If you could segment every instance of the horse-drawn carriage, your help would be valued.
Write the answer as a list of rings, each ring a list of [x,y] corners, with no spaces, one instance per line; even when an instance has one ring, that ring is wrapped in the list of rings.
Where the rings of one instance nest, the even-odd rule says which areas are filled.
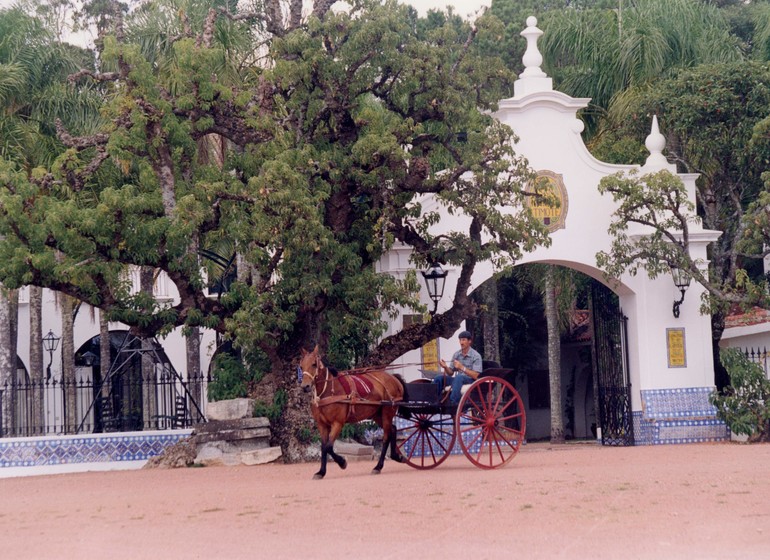
[[[312,352],[302,351],[299,369],[301,383],[306,391],[312,391],[311,410],[321,435],[321,468],[314,477],[324,478],[328,455],[342,468],[346,467],[346,459],[334,452],[333,445],[345,424],[372,418],[383,430],[383,445],[379,460],[372,472],[380,473],[388,448],[392,459],[419,469],[434,468],[446,460],[457,444],[469,460],[480,468],[491,469],[507,464],[517,453],[524,439],[526,426],[523,402],[512,383],[512,370],[487,366],[473,383],[465,386],[460,402],[456,405],[446,403],[438,385],[424,379],[406,384],[401,376],[390,374],[382,368],[343,372],[334,372],[325,365],[316,347]]]
[[[423,379],[407,384],[404,399],[399,405],[396,417],[396,445],[406,463],[415,468],[428,469],[438,466],[451,454],[456,443],[468,459],[477,467],[488,469],[499,467],[512,461],[524,439],[526,424],[524,407],[519,395],[512,383],[513,370],[500,367],[492,362],[484,362],[484,370],[472,384],[463,387],[463,394],[458,406],[444,402],[447,393],[439,393],[439,386],[428,379]]]

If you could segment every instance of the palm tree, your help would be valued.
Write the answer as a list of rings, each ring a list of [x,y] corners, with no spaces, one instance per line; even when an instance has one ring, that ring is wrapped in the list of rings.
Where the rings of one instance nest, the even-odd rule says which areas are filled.
[[[149,427],[157,417],[157,402],[155,362],[153,353],[154,347],[154,342],[152,338],[142,338],[141,343],[142,350],[141,355],[141,369],[140,376],[142,391],[142,401],[143,427]],[[142,267],[140,270],[140,291],[149,298],[154,298],[155,271],[150,267]]]
[[[25,14],[19,9],[0,10],[0,65],[0,157],[12,161],[29,172],[36,166],[48,166],[61,151],[62,146],[57,139],[56,120],[60,119],[69,129],[84,133],[89,128],[88,119],[98,111],[99,101],[82,93],[89,91],[84,86],[75,88],[68,84],[66,77],[83,67],[93,66],[93,60],[87,51],[74,46],[57,42],[55,35],[43,27],[40,21]]]
[[[500,359],[499,322],[499,299],[497,285],[497,278],[493,278],[481,285],[479,289],[479,300],[482,310],[480,319],[483,343],[484,347],[481,355],[487,360],[499,363]]]
[[[68,128],[85,134],[93,124],[93,115],[98,114],[98,104],[88,91],[68,85],[67,76],[82,67],[93,66],[93,61],[87,51],[60,42],[55,32],[47,28],[41,21],[26,14],[21,9],[0,10],[0,87],[0,158],[13,163],[29,175],[38,166],[48,167],[63,148],[57,137],[57,121],[65,122]],[[33,426],[44,427],[44,410],[41,337],[42,331],[40,320],[42,291],[33,288],[30,293],[31,324],[30,339],[30,368],[33,384]],[[11,351],[11,368],[15,370],[15,351]]]
[[[586,288],[587,276],[565,267],[547,264],[531,264],[514,268],[511,273],[511,283],[515,284],[519,292],[538,294],[538,299],[542,300],[542,306],[536,313],[543,313],[546,324],[545,329],[547,341],[548,369],[548,380],[550,397],[549,404],[551,412],[551,443],[565,443],[564,405],[562,391],[561,358],[561,334],[567,327],[582,293]],[[526,319],[521,319],[519,328],[528,328]],[[524,343],[520,340],[518,344],[525,347],[535,346],[530,343]],[[521,362],[536,361],[537,357],[531,356]],[[503,339],[507,336],[502,330]],[[503,344],[511,344],[508,340]],[[504,290],[500,288],[501,295]]]
[[[595,123],[597,116],[602,114],[616,97],[628,89],[642,88],[653,80],[666,76],[676,69],[691,67],[698,64],[737,61],[743,58],[740,40],[732,32],[722,12],[714,5],[696,0],[649,0],[623,5],[622,11],[615,9],[569,9],[548,11],[538,24],[545,32],[540,44],[545,70],[555,78],[558,89],[576,97],[590,97],[589,114],[595,114],[588,124]]]
[[[550,439],[553,444],[565,443],[564,418],[562,404],[561,348],[561,343],[557,299],[557,284],[554,265],[547,265],[545,270],[544,287],[545,310],[547,321],[548,343],[548,354],[551,421]]]

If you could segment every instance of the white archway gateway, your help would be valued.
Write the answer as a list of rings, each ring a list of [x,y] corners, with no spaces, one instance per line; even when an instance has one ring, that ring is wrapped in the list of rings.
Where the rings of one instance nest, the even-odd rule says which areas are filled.
[[[672,314],[672,304],[681,295],[669,276],[650,279],[644,274],[624,276],[609,285],[595,262],[598,251],[609,251],[611,240],[608,229],[616,204],[609,195],[601,195],[597,188],[601,179],[618,172],[636,170],[642,175],[664,169],[676,174],[676,167],[668,163],[662,153],[666,143],[654,118],[646,145],[650,154],[644,166],[607,164],[597,160],[588,151],[582,139],[583,123],[577,116],[577,111],[587,106],[589,99],[574,98],[553,89],[551,79],[541,70],[542,57],[535,44],[541,33],[533,16],[521,34],[529,43],[523,59],[525,69],[515,83],[514,97],[500,101],[495,117],[512,128],[519,138],[516,149],[541,176],[547,176],[562,199],[562,205],[549,218],[554,218],[551,246],[527,254],[516,264],[549,263],[575,269],[605,284],[618,295],[623,313],[628,317],[626,349],[634,434],[631,442],[638,444],[674,443],[721,440],[730,436],[708,401],[714,382],[710,319],[699,312],[703,287],[694,283],[688,290],[678,318]],[[703,229],[696,223],[691,230],[690,256],[707,263],[707,245],[719,237],[720,232]],[[395,248],[381,260],[381,270],[399,276],[410,268],[408,249]],[[472,287],[478,287],[495,273],[490,262],[476,266]],[[679,174],[694,204],[696,174]],[[453,293],[458,271],[449,268],[445,293]],[[404,364],[420,362],[420,351],[414,351],[400,358]],[[445,354],[455,349],[456,340],[439,340],[439,346]],[[461,218],[447,216],[440,226],[450,231]],[[403,317],[392,322],[391,333],[403,326]],[[439,303],[439,311],[452,305],[446,301]],[[407,376],[420,376],[406,368]],[[425,293],[423,301],[430,301]]]

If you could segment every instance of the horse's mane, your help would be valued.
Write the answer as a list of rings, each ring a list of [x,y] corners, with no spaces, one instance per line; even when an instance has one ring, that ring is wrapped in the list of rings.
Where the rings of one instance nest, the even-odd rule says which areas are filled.
[[[327,360],[326,356],[322,356],[321,360],[323,364],[329,371],[332,375],[333,377],[337,377],[339,373],[339,370],[333,366],[329,364],[328,360]]]

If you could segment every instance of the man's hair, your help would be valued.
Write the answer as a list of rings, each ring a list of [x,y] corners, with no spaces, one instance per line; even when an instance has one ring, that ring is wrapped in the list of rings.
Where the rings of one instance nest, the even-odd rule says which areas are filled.
[[[472,335],[470,331],[464,330],[459,333],[458,338],[464,338],[472,340]]]

